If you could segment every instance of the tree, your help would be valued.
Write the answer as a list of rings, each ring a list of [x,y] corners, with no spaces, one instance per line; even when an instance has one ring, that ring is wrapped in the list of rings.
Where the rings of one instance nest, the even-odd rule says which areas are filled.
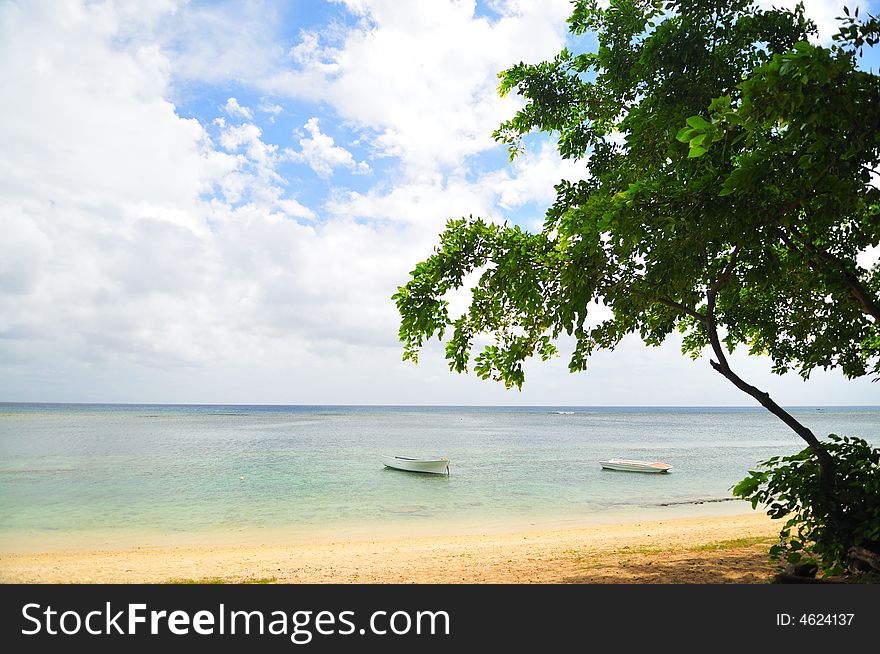
[[[748,0],[614,0],[603,10],[595,0],[578,0],[568,23],[576,36],[593,30],[599,38],[597,51],[577,54],[564,50],[550,62],[515,65],[500,74],[500,94],[518,92],[526,104],[493,135],[508,147],[511,159],[521,152],[523,136],[535,130],[557,135],[560,155],[589,163],[587,180],[559,183],[542,231],[537,234],[471,217],[449,221],[434,253],[417,267],[394,297],[400,313],[404,358],[416,361],[426,338],[449,336],[445,352],[453,371],[468,371],[476,335],[490,335],[495,341],[473,357],[477,375],[519,387],[524,379],[522,364],[529,356],[552,357],[562,333],[575,337],[569,370],[582,371],[597,348],[613,349],[626,334],[637,333],[647,345],[659,345],[674,329],[683,333],[683,351],[696,359],[709,347],[711,367],[774,414],[803,439],[818,463],[821,511],[835,513],[835,460],[815,434],[766,394],[739,376],[726,358],[738,345],[769,356],[775,373],[796,370],[806,379],[815,368],[837,368],[850,378],[880,373],[880,265],[861,266],[859,256],[880,243],[880,191],[876,186],[880,139],[880,86],[876,75],[857,69],[858,51],[877,42],[877,21],[849,19],[839,34],[839,44],[829,49],[808,43],[815,29],[802,10],[759,10]],[[443,296],[475,271],[481,272],[466,313],[453,319]],[[592,308],[602,302],[613,317],[590,322]]]

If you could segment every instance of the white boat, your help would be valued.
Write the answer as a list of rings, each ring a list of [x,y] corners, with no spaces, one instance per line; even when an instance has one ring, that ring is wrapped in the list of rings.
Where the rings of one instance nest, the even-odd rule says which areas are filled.
[[[429,459],[423,459],[399,456],[382,456],[381,460],[384,465],[391,468],[412,472],[416,472],[440,474],[449,474],[449,460],[445,457]]]
[[[602,468],[613,470],[638,472],[657,473],[665,473],[672,469],[673,466],[660,462],[653,462],[625,459],[608,459],[610,460],[600,461]]]

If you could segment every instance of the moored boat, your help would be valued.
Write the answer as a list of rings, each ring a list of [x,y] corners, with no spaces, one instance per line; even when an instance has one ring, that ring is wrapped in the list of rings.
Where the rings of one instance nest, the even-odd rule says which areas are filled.
[[[602,468],[606,469],[622,471],[657,473],[665,473],[672,469],[673,466],[660,462],[653,462],[625,459],[608,459],[610,460],[600,461]]]
[[[384,465],[390,468],[412,472],[430,473],[437,474],[449,474],[449,460],[445,457],[426,459],[398,456],[384,456],[380,458]]]

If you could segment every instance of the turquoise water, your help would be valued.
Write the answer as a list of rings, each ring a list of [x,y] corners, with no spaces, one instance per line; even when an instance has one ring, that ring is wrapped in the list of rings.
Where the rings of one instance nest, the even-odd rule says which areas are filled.
[[[445,521],[475,526],[507,521],[578,520],[625,510],[730,499],[730,487],[761,459],[802,449],[800,440],[764,410],[740,408],[424,407],[295,407],[0,404],[0,545],[28,543],[37,547],[42,540],[138,533],[145,538],[178,534],[229,533],[279,529],[299,536],[357,528],[397,530]],[[880,444],[880,408],[793,408],[792,412],[817,433],[858,435]],[[381,454],[450,457],[452,474],[448,477],[400,472],[382,467]],[[645,475],[601,470],[598,460],[613,457],[662,460],[675,466],[671,475]]]

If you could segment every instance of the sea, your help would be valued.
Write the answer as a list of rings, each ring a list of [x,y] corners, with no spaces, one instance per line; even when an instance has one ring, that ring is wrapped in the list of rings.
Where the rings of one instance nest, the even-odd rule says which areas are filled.
[[[298,406],[43,404],[0,403],[0,551],[33,551],[81,547],[161,546],[190,543],[247,543],[460,532],[575,526],[634,518],[753,511],[748,503],[732,498],[731,487],[768,457],[795,453],[805,445],[784,424],[761,408],[652,407]],[[880,446],[880,407],[796,407],[788,410],[818,435],[836,434],[858,436]],[[381,455],[450,458],[449,476],[402,472],[382,466]],[[644,474],[603,470],[598,462],[611,457],[669,462],[674,468],[669,474]]]

